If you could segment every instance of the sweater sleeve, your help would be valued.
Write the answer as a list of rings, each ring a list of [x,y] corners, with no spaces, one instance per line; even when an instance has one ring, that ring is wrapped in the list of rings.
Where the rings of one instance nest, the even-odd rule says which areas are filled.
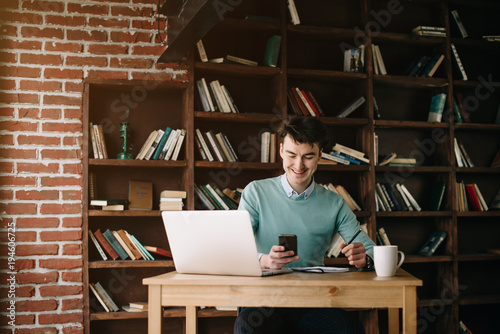
[[[258,206],[258,199],[255,184],[256,183],[252,182],[246,186],[244,190],[243,190],[239,205],[238,210],[245,210],[249,212],[252,225],[255,234],[259,226],[259,211],[257,210]]]

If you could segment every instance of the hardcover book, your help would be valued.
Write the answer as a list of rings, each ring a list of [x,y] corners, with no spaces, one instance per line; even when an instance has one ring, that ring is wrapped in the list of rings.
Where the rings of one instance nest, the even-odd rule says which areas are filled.
[[[431,100],[431,103],[428,116],[428,122],[441,122],[445,104],[447,95],[444,93],[439,93],[441,94],[434,95]]]
[[[419,251],[418,254],[424,256],[432,256],[445,239],[447,236],[447,232],[443,231],[436,231],[430,236]]]
[[[129,199],[129,210],[152,210],[153,185],[151,182],[137,181],[129,181],[128,193]]]

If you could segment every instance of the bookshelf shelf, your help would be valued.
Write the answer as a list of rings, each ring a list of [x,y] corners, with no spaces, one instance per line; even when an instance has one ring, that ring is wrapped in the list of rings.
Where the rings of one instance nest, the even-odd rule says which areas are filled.
[[[195,70],[200,73],[206,74],[232,76],[230,77],[244,76],[252,78],[271,78],[280,74],[281,69],[278,67],[253,66],[234,64],[216,63],[212,63],[196,62],[194,66]]]
[[[173,260],[159,260],[159,259],[154,261],[134,260],[136,261],[130,260],[119,260],[111,261],[113,260],[103,261],[89,261],[89,268],[95,269],[112,268],[153,268],[157,267],[162,268],[174,268]]]
[[[382,84],[396,86],[400,87],[415,88],[439,88],[448,86],[448,80],[441,78],[414,77],[397,75],[374,75],[373,80],[375,84]]]
[[[451,217],[453,212],[449,211],[421,211],[417,212],[413,211],[393,211],[389,212],[385,211],[378,211],[380,212],[376,212],[376,216],[379,217],[391,217],[395,218],[400,217]]]
[[[428,173],[447,173],[451,172],[452,168],[448,166],[375,166],[375,170],[377,173],[382,172],[391,172],[396,173],[401,172]]]
[[[368,75],[365,73],[357,73],[345,72],[329,70],[305,69],[295,68],[290,68],[286,71],[289,78],[297,79],[320,80],[336,82],[358,82],[367,79]]]
[[[498,168],[484,167],[458,167],[456,170],[457,173],[468,173],[487,174],[500,174],[500,169]]]
[[[375,120],[375,126],[378,130],[378,128],[404,128],[423,129],[427,129],[442,128],[444,129],[449,128],[449,124],[445,123],[434,123],[428,122],[410,121],[388,120]]]
[[[459,302],[460,305],[479,305],[496,304],[500,303],[500,294],[497,294],[493,295],[482,295],[470,296],[460,297]]]
[[[182,168],[187,167],[187,161],[170,161],[148,160],[130,160],[108,159],[89,159],[89,165],[96,166],[122,167],[151,167],[149,168],[160,167],[164,168],[167,167],[178,168]]]
[[[196,120],[210,121],[227,122],[250,123],[260,124],[267,125],[272,124],[278,122],[282,119],[280,115],[276,115],[257,113],[241,113],[237,114],[231,113],[213,112],[195,111],[194,116]]]
[[[89,210],[87,215],[94,217],[161,217],[161,211],[155,210],[130,210],[118,211],[96,210]]]
[[[461,211],[457,212],[457,214],[458,217],[500,217],[500,211],[468,211],[462,212]]]
[[[458,261],[461,262],[479,261],[483,261],[500,260],[500,255],[496,254],[483,253],[479,253],[477,254],[459,254],[458,257]]]
[[[445,43],[445,38],[435,37],[419,36],[415,36],[410,33],[406,34],[400,33],[380,32],[372,39],[374,43],[397,43],[404,44],[417,45],[422,46],[420,45],[428,46],[439,45]]]
[[[219,162],[199,161],[195,161],[195,167],[202,168],[227,169],[231,169],[236,168],[246,170],[276,170],[282,168],[281,164],[277,163],[271,163],[249,162]]]
[[[287,25],[287,31],[292,38],[306,38],[317,39],[336,40],[351,39],[357,37],[357,32],[351,29],[335,28],[324,27],[308,26],[301,25],[297,26],[291,25]],[[361,37],[366,37],[366,35],[362,35]]]
[[[469,123],[455,123],[454,127],[456,131],[466,130],[477,131],[500,132],[500,125],[498,124],[489,124]]]
[[[424,263],[445,262],[452,262],[453,260],[453,256],[449,255],[435,255],[427,257],[425,256],[414,255],[408,254],[410,255],[405,255],[405,263]]]

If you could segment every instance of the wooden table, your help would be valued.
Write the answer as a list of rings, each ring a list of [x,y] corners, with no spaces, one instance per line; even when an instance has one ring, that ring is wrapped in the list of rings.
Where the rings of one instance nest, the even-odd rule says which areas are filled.
[[[351,272],[318,274],[312,273],[295,273],[266,277],[250,277],[182,274],[172,272],[144,279],[142,284],[149,285],[148,334],[160,334],[162,325],[162,306],[186,306],[186,333],[191,334],[197,333],[197,306],[296,307],[374,308],[389,308],[389,333],[399,333],[399,314],[398,309],[402,307],[403,319],[403,333],[416,334],[417,306],[416,287],[422,285],[422,281],[399,268],[396,276],[385,278],[376,276],[375,272]]]

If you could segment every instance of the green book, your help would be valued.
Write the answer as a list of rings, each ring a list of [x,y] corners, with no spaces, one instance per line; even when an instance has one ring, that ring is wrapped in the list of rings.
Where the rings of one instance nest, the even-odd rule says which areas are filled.
[[[281,42],[281,36],[277,35],[272,35],[267,41],[264,58],[264,66],[267,66],[276,67],[278,63],[278,60]]]
[[[464,122],[463,118],[461,114],[461,112],[457,103],[455,99],[453,97],[453,107],[455,118],[457,123],[462,123]]]
[[[104,236],[111,245],[119,255],[120,259],[125,260],[128,258],[128,255],[109,229],[107,229],[103,234]]]
[[[433,187],[431,191],[429,203],[429,211],[439,211],[442,203],[446,187],[446,182],[437,182]]]

